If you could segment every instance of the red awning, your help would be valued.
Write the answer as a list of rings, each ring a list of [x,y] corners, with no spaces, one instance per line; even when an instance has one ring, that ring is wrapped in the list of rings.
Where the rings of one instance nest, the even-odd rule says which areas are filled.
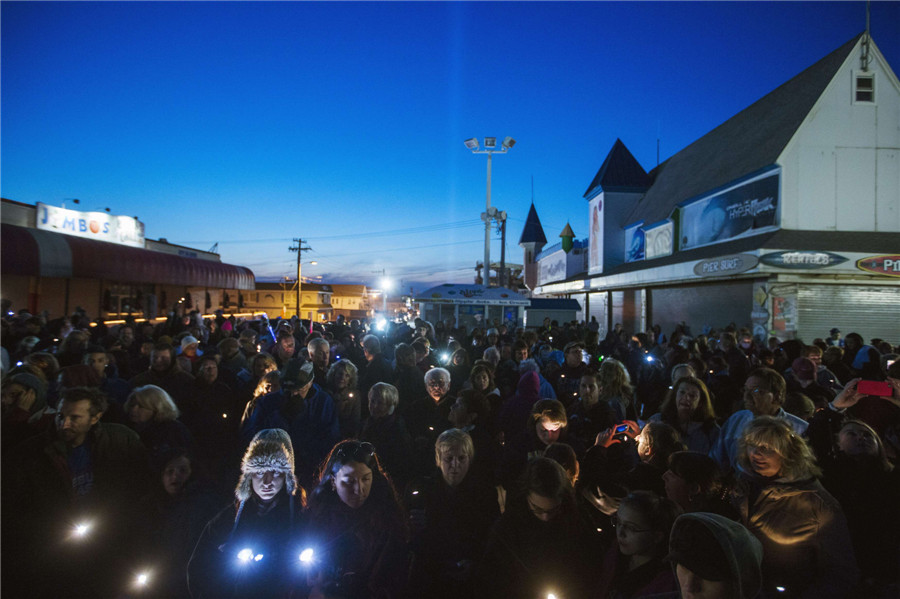
[[[2,224],[2,273],[7,274],[48,277],[105,279],[118,282],[163,284],[230,289],[255,289],[254,273],[248,268],[214,261],[192,258],[60,234],[54,232]]]

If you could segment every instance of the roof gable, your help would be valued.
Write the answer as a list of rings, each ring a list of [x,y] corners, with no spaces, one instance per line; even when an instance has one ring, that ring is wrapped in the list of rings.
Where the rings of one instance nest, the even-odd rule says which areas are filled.
[[[584,195],[586,199],[602,191],[645,191],[651,184],[651,179],[643,168],[633,156],[622,141],[618,137],[614,144]]]
[[[626,221],[631,222],[642,220],[654,222],[667,218],[677,204],[732,182],[743,176],[774,164],[863,34],[862,33],[674,155],[650,172],[653,184],[647,192],[634,206]]]
[[[530,243],[546,244],[547,240],[533,202],[532,203],[522,233],[520,237],[519,244]]]

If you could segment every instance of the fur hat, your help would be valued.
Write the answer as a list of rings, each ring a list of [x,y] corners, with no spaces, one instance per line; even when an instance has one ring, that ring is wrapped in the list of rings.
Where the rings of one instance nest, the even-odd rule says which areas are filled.
[[[241,476],[235,491],[236,498],[241,502],[248,500],[253,494],[251,480],[252,475],[272,471],[283,473],[285,477],[285,485],[288,495],[292,495],[299,486],[294,471],[294,454],[291,440],[287,432],[282,429],[263,429],[255,435],[243,457],[241,467]]]

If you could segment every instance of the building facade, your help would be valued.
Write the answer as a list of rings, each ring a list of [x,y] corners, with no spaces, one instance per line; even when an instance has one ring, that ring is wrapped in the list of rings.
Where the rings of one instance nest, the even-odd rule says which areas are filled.
[[[868,34],[861,34],[647,173],[618,139],[584,195],[588,205],[588,265],[584,272],[537,284],[535,294],[577,298],[605,329],[621,322],[628,330],[642,330],[657,323],[667,332],[683,321],[693,326],[696,334],[706,327],[749,326],[757,337],[800,338],[806,341],[826,336],[831,327],[860,332],[865,337],[900,338],[900,82]],[[537,272],[541,261],[553,258],[542,253],[537,259]]]

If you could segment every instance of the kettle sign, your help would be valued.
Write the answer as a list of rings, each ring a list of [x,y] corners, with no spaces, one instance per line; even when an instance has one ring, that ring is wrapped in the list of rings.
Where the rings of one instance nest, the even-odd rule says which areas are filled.
[[[873,256],[861,259],[857,261],[856,265],[858,269],[872,273],[896,277],[900,277],[900,255],[887,255]]]

